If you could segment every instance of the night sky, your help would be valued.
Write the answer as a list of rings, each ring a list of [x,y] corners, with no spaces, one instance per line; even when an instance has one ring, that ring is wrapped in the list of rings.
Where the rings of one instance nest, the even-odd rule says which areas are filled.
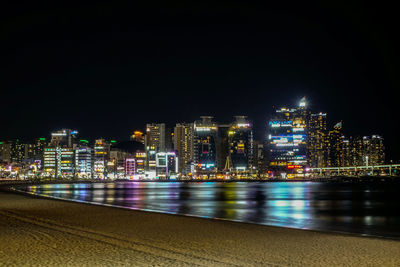
[[[301,97],[306,96],[315,112],[327,112],[330,126],[341,120],[347,135],[363,135],[380,134],[385,137],[388,157],[400,161],[400,146],[397,140],[399,108],[395,92],[399,87],[398,44],[395,39],[398,34],[397,9],[380,1],[369,4],[358,1],[287,2],[279,1],[283,5],[255,4],[234,1],[224,2],[165,1],[160,3],[144,1],[140,4],[125,6],[117,3],[75,4],[40,5],[35,1],[17,6],[10,1],[3,4],[1,10],[1,102],[0,107],[1,139],[47,137],[52,130],[71,128],[79,130],[82,138],[104,137],[125,140],[133,130],[143,129],[146,122],[165,122],[171,127],[177,122],[191,122],[203,115],[213,115],[219,123],[231,122],[233,115],[247,115],[254,123],[257,139],[264,136],[268,118],[275,107],[296,105]]]

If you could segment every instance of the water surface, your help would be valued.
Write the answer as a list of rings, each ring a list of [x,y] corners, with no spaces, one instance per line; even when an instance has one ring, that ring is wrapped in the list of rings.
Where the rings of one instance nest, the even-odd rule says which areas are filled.
[[[113,183],[93,183],[49,184],[24,186],[20,189],[36,194],[76,201],[117,206],[134,209],[221,219],[275,226],[306,229],[354,233],[358,234],[400,238],[400,187],[396,184],[341,184],[306,182],[278,182],[274,183],[258,182],[236,182],[228,183],[212,182],[190,183],[168,182],[115,182]]]

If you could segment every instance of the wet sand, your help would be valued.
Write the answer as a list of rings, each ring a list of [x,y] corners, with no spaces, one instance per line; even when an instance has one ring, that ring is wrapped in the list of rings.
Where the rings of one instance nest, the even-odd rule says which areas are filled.
[[[400,241],[316,232],[197,218],[122,209],[38,198],[0,191],[0,266],[155,266],[159,265],[176,266],[192,265],[211,266],[395,266],[400,266]]]

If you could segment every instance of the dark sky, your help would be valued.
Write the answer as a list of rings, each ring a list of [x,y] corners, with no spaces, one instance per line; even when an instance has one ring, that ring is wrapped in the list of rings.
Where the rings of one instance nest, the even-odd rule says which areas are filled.
[[[214,115],[219,122],[229,122],[234,115],[248,115],[253,121],[258,139],[264,136],[267,121],[274,106],[295,105],[302,96],[306,96],[314,110],[327,112],[330,125],[343,119],[345,133],[363,135],[380,134],[385,136],[389,157],[400,160],[400,147],[397,136],[399,109],[395,92],[399,87],[398,44],[395,39],[398,34],[397,9],[380,1],[368,4],[361,1],[279,2],[283,4],[256,4],[234,1],[226,2],[164,1],[160,3],[144,1],[140,4],[125,6],[118,3],[76,4],[59,4],[40,5],[35,1],[17,5],[10,1],[2,4],[1,13],[1,97],[0,139],[48,136],[50,131],[65,127],[78,129],[85,138],[110,137],[123,141],[134,129],[144,129],[145,122],[165,122],[171,126],[176,122],[193,121],[201,115]]]

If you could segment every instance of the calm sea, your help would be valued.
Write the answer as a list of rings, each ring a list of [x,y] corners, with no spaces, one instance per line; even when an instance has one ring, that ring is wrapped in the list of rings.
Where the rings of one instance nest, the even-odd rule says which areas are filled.
[[[190,183],[168,182],[114,182],[107,183],[45,184],[41,185],[21,186],[20,189],[35,194],[76,201],[123,207],[133,209],[220,219],[275,226],[328,231],[342,232],[396,238],[400,238],[400,188],[398,184],[356,184],[346,183],[342,184],[307,182],[277,182],[273,183],[263,182],[234,182],[228,183],[212,182]]]

